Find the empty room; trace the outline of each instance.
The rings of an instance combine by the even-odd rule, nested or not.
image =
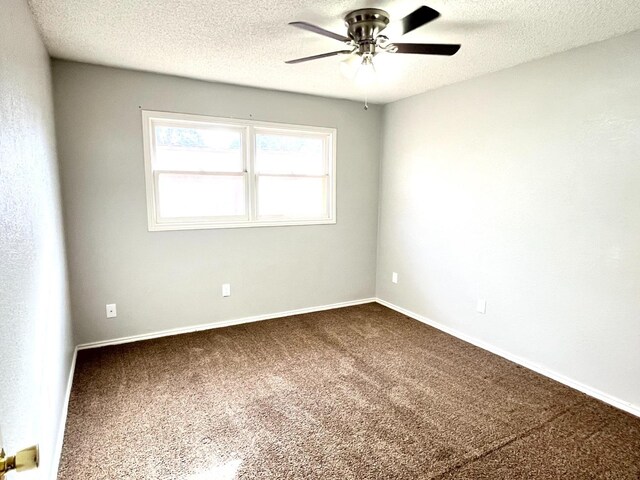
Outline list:
[[[2,0],[0,22],[0,480],[467,479],[640,479],[640,3],[634,0],[485,1],[461,0],[355,2],[166,0]]]

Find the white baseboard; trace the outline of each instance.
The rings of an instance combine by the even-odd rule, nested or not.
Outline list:
[[[78,349],[75,346],[69,370],[69,375],[64,399],[58,429],[58,435],[56,441],[55,450],[53,456],[54,459],[51,467],[50,480],[56,480],[60,462],[64,438],[68,410],[74,375]]]
[[[640,417],[640,406],[635,405],[608,394],[565,376],[521,357],[465,334],[457,330],[381,299],[377,297],[376,302],[387,307],[471,344],[488,351],[538,373],[604,402],[634,415]]]
[[[369,303],[376,302],[377,298],[366,298],[357,300],[305,308],[247,317],[191,326],[177,328],[118,338],[81,344],[77,346],[78,350],[88,349],[133,342],[150,339],[174,335],[218,328],[272,319],[339,308]]]

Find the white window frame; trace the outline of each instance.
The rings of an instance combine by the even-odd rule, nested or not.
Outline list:
[[[201,115],[142,110],[142,124],[148,227],[148,231],[160,231],[277,226],[336,224],[336,156],[337,130],[333,128],[225,118]],[[154,121],[160,121],[163,125],[172,124],[179,126],[187,124],[200,123],[204,127],[208,126],[223,127],[242,131],[244,141],[243,148],[244,171],[240,173],[218,172],[188,172],[204,175],[243,175],[245,179],[245,200],[247,215],[235,217],[205,217],[165,219],[158,218],[157,174],[152,167],[152,157],[155,144],[153,136]],[[256,156],[255,145],[256,133],[264,132],[319,137],[323,139],[325,161],[327,162],[327,174],[322,176],[327,178],[327,209],[329,216],[325,218],[306,219],[286,218],[282,219],[274,218],[258,220],[258,179],[260,175],[255,170],[255,160]],[[292,175],[299,178],[306,175]],[[167,172],[180,174],[186,172]]]

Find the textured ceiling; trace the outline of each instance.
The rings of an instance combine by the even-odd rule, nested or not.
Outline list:
[[[29,0],[52,57],[126,68],[150,71],[221,82],[358,100],[363,98],[363,90],[340,74],[340,56],[295,65],[285,65],[284,60],[342,49],[340,42],[288,26],[289,21],[304,20],[345,35],[342,17],[349,11],[366,6],[386,9],[393,19],[400,19],[424,3],[417,1],[353,1],[275,0],[268,2],[257,0]],[[568,49],[640,29],[640,0],[433,0],[426,4],[442,13],[441,18],[402,37],[405,42],[462,43],[462,50],[453,57],[431,57],[395,54],[376,57],[379,80],[368,95],[371,102],[386,103]]]

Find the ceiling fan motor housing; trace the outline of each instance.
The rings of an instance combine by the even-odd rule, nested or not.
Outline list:
[[[386,11],[379,9],[370,8],[356,10],[349,13],[345,16],[345,24],[348,30],[348,34],[351,39],[359,45],[359,54],[369,53],[373,54],[375,52],[376,38],[381,31],[384,30],[389,23],[389,15]]]

